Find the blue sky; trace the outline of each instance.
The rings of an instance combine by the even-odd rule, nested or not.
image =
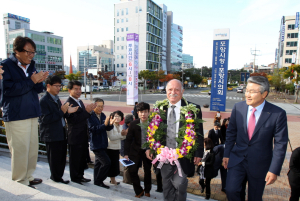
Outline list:
[[[228,0],[186,0],[182,1],[176,0],[154,0],[158,4],[166,4],[169,10],[173,11],[174,19],[173,23],[183,26],[183,53],[194,55],[194,62],[197,67],[212,65],[212,58],[213,30],[221,28],[230,28],[229,61],[229,69],[241,68],[245,64],[254,61],[250,49],[259,49],[256,65],[267,65],[274,62],[275,58],[275,49],[277,48],[280,24],[281,17],[293,15],[300,11],[300,0]],[[11,13],[25,17],[30,18],[31,22],[31,29],[38,31],[50,31],[57,35],[64,37],[64,52],[65,64],[69,65],[69,57],[72,56],[73,64],[77,66],[77,58],[76,56],[77,46],[89,45],[99,45],[104,40],[113,39],[114,15],[114,4],[119,2],[119,0],[87,0],[83,1],[77,0],[63,0],[41,1],[33,0],[29,1],[13,0],[1,2],[1,8],[0,13],[3,20],[3,13]],[[4,31],[3,26],[0,26],[0,58],[5,58],[4,39]]]

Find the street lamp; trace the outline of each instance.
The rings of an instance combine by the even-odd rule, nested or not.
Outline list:
[[[87,63],[87,67],[84,67],[84,81],[85,95],[85,100],[86,98],[86,71],[89,67],[89,50],[93,51],[91,50],[93,49],[89,49],[89,45],[87,50],[88,56],[88,57],[87,61],[88,59]],[[91,92],[91,89],[90,90]]]

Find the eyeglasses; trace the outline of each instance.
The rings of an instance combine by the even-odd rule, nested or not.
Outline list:
[[[113,116],[116,118],[121,118],[121,116]]]
[[[260,91],[251,91],[253,90],[247,91],[246,89],[245,94],[247,93],[251,94],[260,93]]]
[[[29,55],[34,55],[35,57],[36,53],[37,52],[34,52],[28,51],[24,49],[23,51],[24,51]]]
[[[58,88],[61,88],[63,86],[61,85],[51,85]]]

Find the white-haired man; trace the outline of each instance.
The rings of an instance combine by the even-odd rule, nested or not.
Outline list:
[[[194,160],[190,160],[185,157],[179,159],[179,162],[182,169],[182,178],[179,174],[178,169],[176,165],[164,164],[161,169],[161,173],[163,181],[163,189],[164,201],[181,201],[186,200],[188,180],[187,177],[191,177],[194,176],[195,169],[195,165],[199,163],[203,155],[203,124],[199,123],[196,127],[196,132],[200,134],[197,138],[198,147],[194,154]],[[163,108],[166,113],[167,119],[164,123],[168,125],[162,144],[163,145],[174,149],[180,146],[176,141],[176,137],[178,137],[179,128],[183,126],[183,124],[180,120],[180,108],[191,103],[186,101],[182,98],[184,90],[182,83],[178,80],[174,79],[169,81],[166,87],[167,97],[169,104]],[[193,104],[200,110],[197,113],[197,118],[202,118],[202,113],[199,105]],[[150,150],[147,150],[147,155],[149,159],[152,159],[152,155],[150,154]]]

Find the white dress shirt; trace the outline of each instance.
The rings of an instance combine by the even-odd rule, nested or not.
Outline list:
[[[181,100],[179,101],[175,104],[176,107],[174,109],[176,117],[176,130],[175,134],[176,132],[176,137],[178,137],[179,125],[180,121],[179,123],[180,118],[180,114]],[[171,105],[173,104],[169,103],[168,113],[167,116],[168,114],[167,118],[169,117],[170,113],[172,110]]]
[[[265,103],[265,100],[262,104],[254,108],[257,110],[254,112],[255,118],[255,125],[256,125],[258,121],[264,107]],[[248,107],[247,118],[247,127],[248,129],[248,124],[250,116],[252,112],[253,107],[249,105]]]
[[[80,101],[80,100],[75,98],[70,95],[71,98],[76,101],[81,108],[82,108]]]
[[[18,65],[23,71],[26,77],[28,77],[28,73],[27,72],[28,68],[30,65],[31,64],[27,64],[25,69],[19,61],[18,60]]]

